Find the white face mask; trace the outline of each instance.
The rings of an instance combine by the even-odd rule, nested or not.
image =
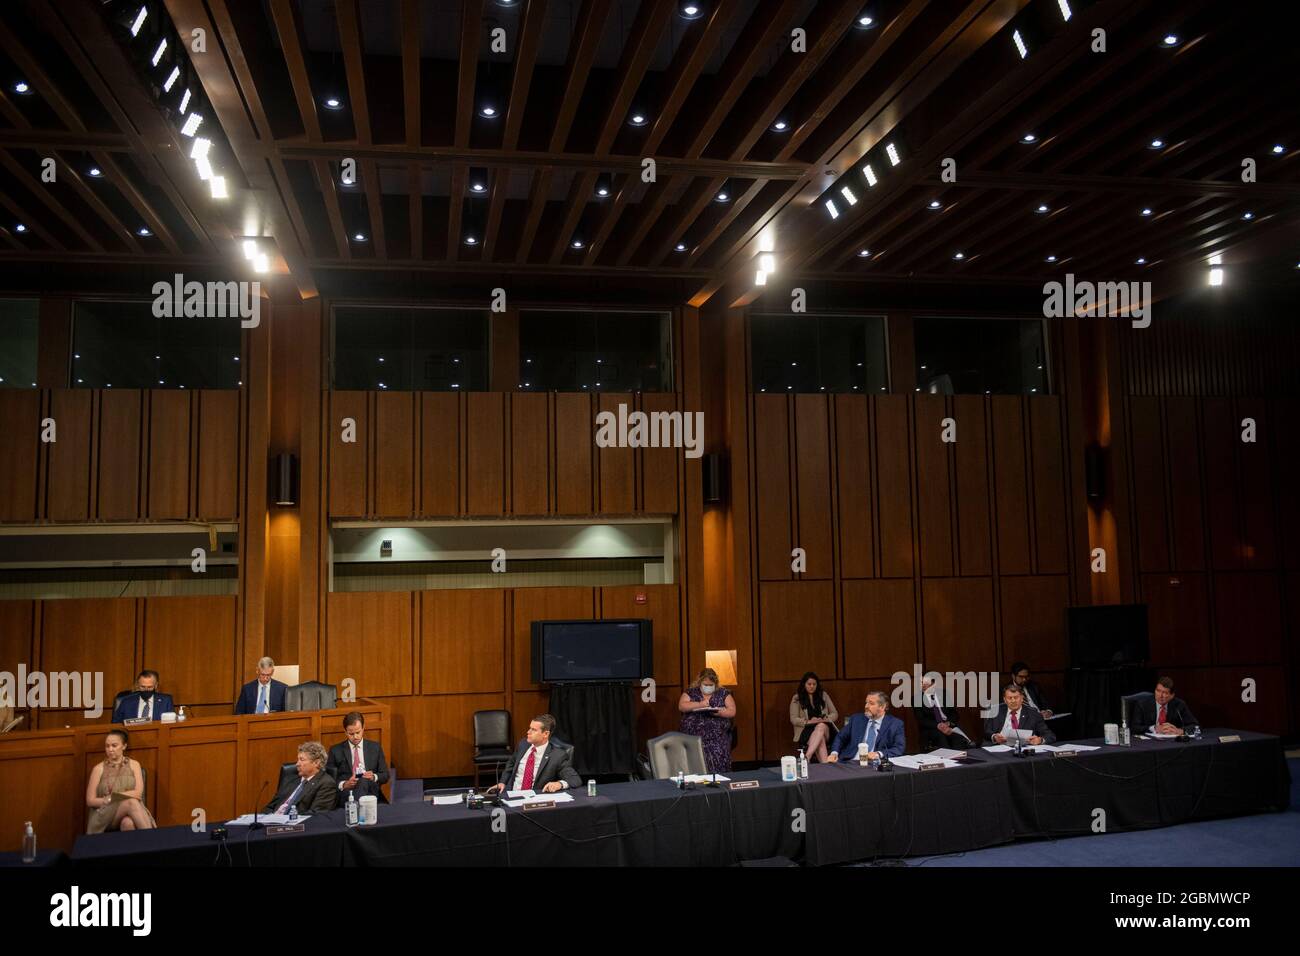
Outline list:
[[[700,690],[704,695],[708,696],[715,692],[717,686],[709,684],[700,684]]]

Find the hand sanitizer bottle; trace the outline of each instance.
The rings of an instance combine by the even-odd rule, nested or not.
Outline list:
[[[37,849],[36,838],[32,821],[27,821],[25,825],[22,848],[22,862],[27,863],[35,862]]]
[[[350,790],[348,801],[346,807],[346,826],[353,827],[358,824],[358,805],[355,798],[355,792]]]
[[[804,749],[800,748],[798,752],[798,774],[801,779],[805,779],[809,777],[808,763]]]

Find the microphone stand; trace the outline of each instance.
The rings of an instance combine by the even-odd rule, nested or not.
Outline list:
[[[250,831],[264,829],[264,824],[258,821],[258,809],[260,806],[260,798],[265,789],[269,784],[269,780],[264,782],[259,791],[254,810],[254,817],[253,821],[249,826]]]

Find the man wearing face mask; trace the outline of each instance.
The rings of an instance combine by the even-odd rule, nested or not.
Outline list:
[[[137,677],[136,691],[123,697],[118,703],[112,714],[112,722],[119,723],[132,719],[157,720],[161,714],[174,711],[173,701],[170,695],[158,691],[159,681],[158,672],[151,670],[142,670]]]

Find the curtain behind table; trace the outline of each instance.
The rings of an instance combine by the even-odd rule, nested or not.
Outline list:
[[[556,737],[574,746],[574,765],[580,775],[585,777],[598,774],[634,773],[636,751],[633,727],[634,687],[626,683],[583,683],[579,684],[556,684],[551,687],[550,712],[557,719]]]

